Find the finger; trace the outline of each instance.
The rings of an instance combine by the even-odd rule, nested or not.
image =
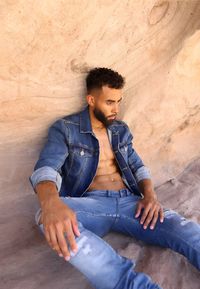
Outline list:
[[[154,213],[153,219],[151,223],[150,228],[151,229],[153,230],[154,229],[158,219],[158,211],[157,209]]]
[[[49,226],[48,228],[44,226],[44,232],[46,240],[50,247],[52,248],[52,244],[49,230]]]
[[[74,253],[76,253],[78,248],[77,249],[77,245],[76,243],[74,234],[72,229],[71,222],[69,227],[68,222],[66,223],[65,221],[65,231],[66,237],[69,243],[69,245],[71,249]]]
[[[79,237],[80,236],[80,232],[78,226],[78,224],[76,216],[75,216],[73,220],[72,221],[72,227],[75,234]]]
[[[143,228],[146,229],[151,221],[152,221],[153,216],[154,218],[155,209],[157,208],[154,207],[150,209],[146,218],[144,224]]]
[[[58,255],[60,256],[62,253],[59,246],[56,234],[56,230],[55,228],[51,226],[52,227],[49,227],[50,240],[51,248],[56,251],[57,251]]]
[[[57,226],[57,238],[60,250],[62,255],[65,259],[67,262],[70,258],[70,252],[69,252],[66,240],[64,236],[63,227],[61,226]]]
[[[51,240],[50,235],[48,230],[44,227],[44,231],[45,237],[49,245],[51,246]]]
[[[160,222],[163,223],[164,221],[164,212],[162,207],[161,207],[159,212],[160,214]]]
[[[135,218],[138,218],[140,216],[141,212],[141,211],[143,207],[142,203],[139,202],[137,206],[136,215],[135,213]]]
[[[143,224],[151,208],[151,204],[147,205],[143,212],[141,217],[140,224]]]

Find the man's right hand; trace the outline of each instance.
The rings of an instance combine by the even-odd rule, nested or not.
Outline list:
[[[77,252],[78,248],[75,240],[75,236],[80,236],[80,231],[79,233],[78,225],[75,212],[61,201],[57,194],[53,193],[54,189],[55,188],[49,187],[53,185],[48,183],[48,187],[53,190],[46,191],[47,187],[47,184],[38,184],[37,189],[38,196],[40,200],[42,210],[41,219],[44,229],[45,236],[47,241],[51,248],[57,252],[60,257],[64,257],[67,262],[70,258],[70,249],[75,253]]]
[[[43,206],[42,211],[41,220],[43,224],[44,228],[45,234],[46,239],[51,248],[56,251],[61,257],[63,256],[67,262],[70,258],[69,248],[75,253],[76,253],[78,248],[75,239],[75,235],[79,236],[80,234],[78,227],[76,216],[75,212],[64,204],[64,203],[55,197],[56,198],[51,199],[48,203]],[[67,239],[69,246],[67,245],[66,239]]]

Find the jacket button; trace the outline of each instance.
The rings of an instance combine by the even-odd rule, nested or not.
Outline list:
[[[83,156],[84,155],[84,151],[82,150],[81,149],[80,155]]]

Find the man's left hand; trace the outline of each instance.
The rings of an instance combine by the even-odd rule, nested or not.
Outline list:
[[[145,197],[138,202],[137,208],[135,216],[137,219],[141,214],[140,224],[142,224],[144,229],[147,229],[150,223],[150,229],[154,230],[158,217],[161,223],[164,221],[164,215],[163,210],[161,206],[156,197],[152,196],[150,197]],[[142,211],[143,209],[143,213]]]

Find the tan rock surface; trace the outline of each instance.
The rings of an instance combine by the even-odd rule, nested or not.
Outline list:
[[[5,286],[12,288],[41,288],[53,286],[59,288],[67,284],[66,288],[77,288],[83,278],[67,265],[67,278],[63,277],[65,270],[64,264],[53,255],[38,235],[33,224],[33,215],[36,205],[28,180],[41,147],[45,140],[48,126],[59,117],[81,109],[85,103],[84,97],[85,93],[84,78],[88,69],[97,66],[110,67],[117,70],[126,77],[126,86],[124,90],[124,102],[121,109],[121,118],[129,124],[135,136],[135,147],[151,170],[153,178],[157,187],[172,179],[173,186],[169,181],[165,186],[161,197],[165,205],[173,207],[190,217],[198,221],[199,185],[199,163],[195,162],[191,175],[184,175],[185,182],[173,181],[185,168],[188,164],[199,158],[200,152],[200,1],[170,1],[158,0],[112,1],[108,0],[44,1],[5,0],[0,3],[0,132],[0,166],[1,171],[0,180],[1,191],[0,200],[2,242]],[[197,288],[197,272],[181,258],[171,253],[150,247],[146,258],[146,246],[141,252],[149,263],[140,261],[138,267],[151,275],[168,289]],[[150,266],[154,264],[160,269],[159,274]],[[122,239],[122,243],[127,245],[130,239]],[[175,278],[175,271],[179,272],[179,280]],[[49,277],[54,277],[53,283],[49,284]],[[120,246],[120,237],[115,243]],[[172,260],[165,264],[166,257]],[[133,247],[128,247],[127,252],[131,251]],[[75,279],[70,277],[71,271]],[[160,262],[156,262],[158,255]],[[40,270],[44,272],[42,276]]]
[[[199,136],[200,102],[199,92],[200,88],[200,30],[200,1],[114,1],[56,1],[44,1],[38,2],[18,0],[19,1],[3,1],[0,5],[1,43],[0,50],[0,99],[1,107],[0,122],[2,150],[9,146],[13,154],[16,148],[22,141],[27,143],[26,150],[32,150],[46,134],[47,127],[58,117],[81,109],[85,102],[84,97],[85,93],[84,82],[85,72],[90,68],[96,66],[105,66],[114,68],[120,72],[126,77],[127,83],[125,88],[121,116],[131,127],[135,135],[135,146],[151,168],[155,183],[160,184],[181,172],[185,166],[200,154]],[[37,156],[37,153],[31,156],[33,164]],[[24,169],[25,177],[31,172]],[[10,171],[16,169],[17,163]],[[31,140],[32,147],[28,144]]]

